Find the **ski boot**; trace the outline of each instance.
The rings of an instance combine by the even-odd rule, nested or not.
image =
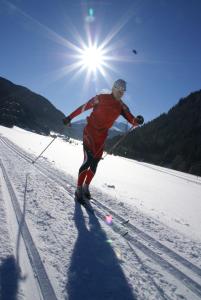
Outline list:
[[[89,201],[91,198],[91,194],[89,190],[89,185],[84,184],[83,189],[83,196],[87,198]]]
[[[79,202],[81,204],[85,204],[85,202],[83,198],[83,196],[82,187],[77,187],[76,191],[75,192],[75,200]]]

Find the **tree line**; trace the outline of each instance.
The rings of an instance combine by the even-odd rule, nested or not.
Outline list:
[[[187,97],[180,100],[175,106],[170,109],[168,113],[164,113],[157,118],[136,129],[114,150],[114,154],[166,167],[185,172],[201,176],[201,91],[198,91],[191,94]],[[117,141],[119,137],[116,137],[107,141],[106,149],[108,149]]]

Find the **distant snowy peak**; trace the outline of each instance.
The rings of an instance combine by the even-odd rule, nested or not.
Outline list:
[[[111,129],[114,130],[122,132],[124,132],[128,129],[128,125],[126,121],[125,123],[123,122],[114,122],[114,124]],[[83,119],[73,122],[72,126],[73,124],[73,126],[76,125],[74,126],[80,125],[84,125],[84,127],[87,123],[86,119]]]
[[[72,123],[72,125],[68,130],[69,136],[70,136],[77,139],[82,139],[83,134],[83,130],[87,123],[86,119],[82,119],[77,121],[76,121]],[[115,122],[111,129],[109,131],[109,138],[111,138],[124,133],[124,132],[128,130],[128,124],[123,122]]]
[[[73,124],[73,126],[76,125],[76,126],[79,125],[86,125],[86,121],[87,120],[84,119],[80,120],[73,122],[72,126]]]
[[[115,130],[121,133],[123,131],[121,129],[114,125],[114,126],[110,129]]]

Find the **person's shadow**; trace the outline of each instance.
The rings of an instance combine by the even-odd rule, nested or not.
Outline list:
[[[131,288],[128,283],[113,249],[107,240],[107,237],[105,233],[102,229],[96,216],[88,212],[89,220],[89,228],[87,228],[80,204],[75,203],[74,221],[78,230],[78,236],[71,259],[71,264],[68,273],[68,281],[66,286],[66,290],[69,300],[132,300],[136,299]]]
[[[20,274],[19,268],[15,260],[14,256],[9,256],[2,260],[0,267],[0,299],[3,300],[17,300],[18,288],[18,284],[21,277]]]

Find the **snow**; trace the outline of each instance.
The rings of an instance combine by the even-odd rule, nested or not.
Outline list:
[[[107,155],[104,160],[100,162],[96,175],[93,181],[93,186],[100,189],[105,192],[108,193],[122,201],[138,208],[151,216],[168,225],[179,230],[185,234],[201,241],[201,224],[200,220],[201,214],[201,180],[195,176],[184,173],[186,179],[175,177],[182,172],[172,171],[169,175],[169,170],[161,171],[160,167],[155,166],[154,170],[146,164],[141,164],[136,161],[110,155]],[[73,139],[71,144],[65,142],[59,137],[46,151],[43,155],[58,168],[71,175],[76,179],[78,171],[83,159],[82,148],[82,143]],[[32,133],[16,127],[11,129],[0,127],[0,133],[4,133],[10,140],[25,150],[38,156],[43,150],[52,140],[52,138]],[[114,185],[114,189],[107,186]],[[190,179],[196,183],[189,182]]]
[[[116,126],[113,126],[112,129],[120,132],[121,134],[122,132],[123,131]]]
[[[26,174],[29,174],[27,196],[26,221],[33,238],[44,263],[45,267],[58,299],[107,299],[166,299],[163,293],[172,299],[200,299],[198,295],[193,294],[177,280],[173,280],[171,276],[162,271],[160,266],[156,267],[139,249],[135,249],[135,255],[131,255],[128,243],[116,233],[111,231],[110,225],[92,217],[75,205],[71,197],[64,188],[47,178],[34,166],[19,157],[0,143],[0,158],[5,166],[7,172],[15,191],[22,211],[25,199],[23,195]],[[103,204],[111,208],[143,231],[184,257],[200,268],[201,242],[201,178],[199,177],[140,162],[111,155],[106,155],[105,159],[100,161],[96,175],[92,183],[91,191],[95,198],[99,197]],[[77,173],[83,159],[82,143],[72,139],[70,143],[58,137],[35,163],[47,167],[66,180],[66,186],[71,189],[76,185]],[[25,151],[30,155],[38,156],[48,144],[52,141],[52,137],[43,136],[15,127],[11,129],[0,125],[0,136],[6,138]],[[9,228],[13,228],[12,222],[13,218],[6,200],[10,197],[5,192],[5,182],[0,172],[0,215],[2,222],[0,241],[0,262],[8,256],[15,255],[16,241]],[[26,280],[21,283],[18,293],[19,298],[26,299],[27,286]],[[192,278],[201,285],[201,279],[189,273]],[[88,280],[91,284],[89,292],[83,288],[88,285]],[[94,280],[98,281],[103,284],[99,286]],[[121,289],[115,289],[118,284]],[[147,265],[142,268],[144,261]],[[112,289],[113,295],[109,295]]]

